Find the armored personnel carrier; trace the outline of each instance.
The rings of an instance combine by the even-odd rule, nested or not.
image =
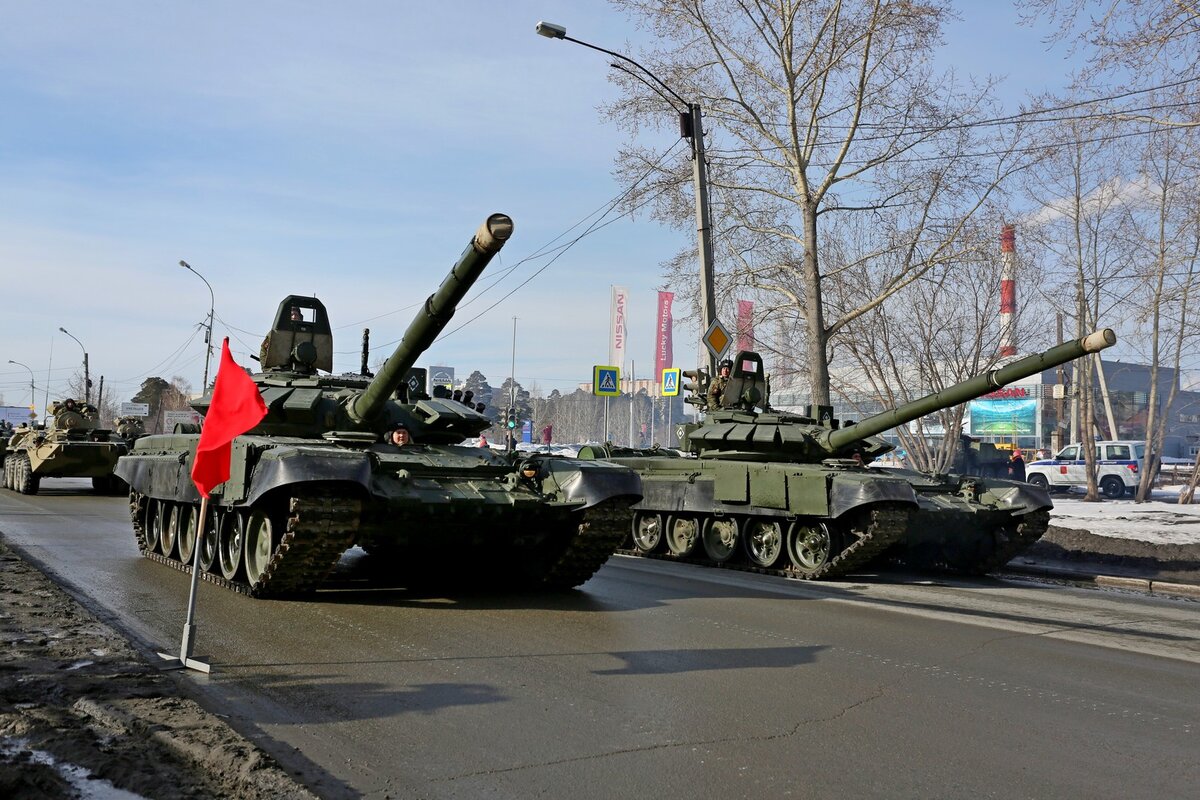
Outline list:
[[[460,446],[492,425],[479,410],[449,398],[425,396],[423,378],[413,365],[451,318],[458,303],[513,232],[512,220],[500,213],[487,218],[441,284],[416,315],[392,355],[375,376],[322,374],[332,370],[333,341],[326,309],[317,298],[292,295],[282,301],[260,353],[261,372],[253,376],[269,412],[259,425],[232,443],[231,478],[213,491],[199,560],[206,580],[258,598],[314,591],[348,548],[357,543],[387,570],[429,572],[485,571],[525,587],[568,588],[584,583],[618,547],[632,520],[631,504],[642,498],[639,478],[626,466],[556,457],[506,455],[487,448]],[[117,469],[130,486],[129,506],[137,545],[146,557],[186,571],[193,557],[200,498],[190,476],[199,434],[179,433],[141,437]],[[402,426],[408,431],[407,442],[395,445],[390,434]],[[209,409],[211,394],[193,404],[202,415]]]
[[[775,571],[806,579],[831,577],[852,571],[885,554],[910,566],[979,574],[998,568],[1042,536],[1049,523],[1050,498],[1046,490],[1021,482],[972,475],[938,474],[865,466],[894,447],[877,435],[932,412],[977,398],[1009,383],[1115,344],[1116,336],[1107,329],[1014,362],[905,405],[857,422],[834,420],[831,406],[810,407],[801,415],[772,410],[761,357],[754,352],[739,352],[730,376],[716,385],[703,370],[688,371],[687,401],[708,412],[702,424],[686,426],[681,447],[694,457],[646,453],[614,456],[609,460],[635,469],[642,476],[644,498],[636,506],[631,536],[637,552],[724,563],[743,557],[752,569]],[[592,448],[580,451],[583,458],[607,455]]]
[[[129,450],[126,443],[107,429],[99,427],[96,407],[70,399],[52,403],[50,407],[51,416],[46,425],[20,425],[9,438],[3,461],[3,482],[5,487],[23,494],[38,494],[42,478],[91,477],[94,491],[107,494],[119,494],[125,492],[125,484],[113,474],[118,458]]]

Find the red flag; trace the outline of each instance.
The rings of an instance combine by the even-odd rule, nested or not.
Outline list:
[[[210,406],[203,425],[191,474],[194,483],[202,496],[207,497],[213,488],[230,479],[231,443],[234,438],[252,428],[267,414],[267,408],[254,382],[246,372],[233,361],[226,336],[223,343],[221,360],[215,380]]]

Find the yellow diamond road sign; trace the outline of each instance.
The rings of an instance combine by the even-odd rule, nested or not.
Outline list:
[[[705,345],[714,358],[720,358],[726,350],[731,342],[731,338],[727,330],[722,325],[719,320],[714,319],[704,336],[703,341]]]

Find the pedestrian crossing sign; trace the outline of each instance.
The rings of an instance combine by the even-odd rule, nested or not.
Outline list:
[[[667,368],[662,371],[661,381],[662,389],[662,395],[668,397],[678,396],[679,392],[681,370],[678,368]]]
[[[593,382],[593,394],[599,396],[620,396],[620,368],[615,366],[605,366],[595,365],[594,369]]]

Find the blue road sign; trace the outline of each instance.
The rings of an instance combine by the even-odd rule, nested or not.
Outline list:
[[[678,368],[667,368],[662,371],[661,382],[663,396],[671,397],[679,395],[681,370]]]
[[[615,366],[605,366],[595,365],[593,376],[593,393],[598,396],[620,396],[620,368]]]

